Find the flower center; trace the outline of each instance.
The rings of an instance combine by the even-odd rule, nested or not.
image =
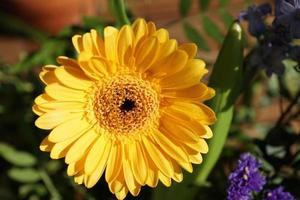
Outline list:
[[[116,134],[126,134],[144,130],[157,123],[159,108],[159,102],[157,94],[149,82],[132,75],[118,75],[110,79],[102,86],[96,92],[93,104],[94,113],[101,127],[110,132]]]

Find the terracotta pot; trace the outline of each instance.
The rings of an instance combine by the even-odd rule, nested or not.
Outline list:
[[[60,31],[65,25],[79,24],[83,15],[95,15],[98,7],[97,0],[52,0],[48,1],[40,0],[7,0],[4,4],[7,10],[13,14],[21,18],[27,22],[35,27],[39,28],[41,30],[46,31],[50,33],[56,33]]]

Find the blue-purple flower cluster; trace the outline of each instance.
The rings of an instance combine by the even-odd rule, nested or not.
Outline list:
[[[296,200],[289,192],[285,192],[283,187],[279,186],[281,187],[274,188],[276,189],[269,190],[267,191],[264,199],[267,200]]]
[[[251,6],[245,11],[241,12],[238,18],[239,21],[244,20],[248,21],[248,30],[250,34],[258,39],[259,44],[259,48],[257,48],[259,58],[256,56],[249,59],[257,59],[250,62],[255,63],[251,68],[256,69],[261,68],[266,70],[267,75],[271,76],[272,74],[283,75],[285,67],[282,61],[286,59],[292,59],[299,63],[300,63],[300,48],[290,44],[296,39],[300,39],[300,0],[276,0],[275,5],[275,19],[271,25],[267,25],[265,22],[265,18],[273,12],[269,4],[265,4],[257,6],[255,5]]]
[[[248,153],[244,153],[246,154],[242,154],[237,166],[235,170],[231,173],[229,177],[229,181],[230,185],[228,191],[227,200],[248,200],[252,199],[252,193],[261,191],[266,182],[265,177],[260,173],[259,168],[261,167],[261,163],[254,157],[250,154]]]
[[[253,200],[253,194],[257,193],[263,193],[264,186],[266,185],[266,179],[264,175],[260,171],[261,164],[259,160],[257,160],[254,156],[249,153],[245,153],[241,155],[237,165],[234,171],[230,174],[229,179],[229,187],[227,191],[227,200]],[[274,189],[265,191],[263,196],[262,194],[264,200],[296,200],[289,192],[285,192],[281,186]]]

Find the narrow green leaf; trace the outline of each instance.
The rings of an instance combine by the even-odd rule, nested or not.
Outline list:
[[[207,8],[208,8],[210,4],[210,0],[199,0],[200,9],[203,11],[207,10]]]
[[[8,171],[8,176],[12,179],[19,182],[26,183],[31,183],[39,181],[41,178],[38,171],[32,168],[13,168]]]
[[[218,26],[207,16],[203,16],[202,19],[202,24],[204,29],[209,36],[214,39],[220,44],[223,42],[223,36]]]
[[[201,49],[205,51],[210,51],[210,49],[205,41],[201,35],[192,25],[187,22],[184,22],[183,25],[183,27],[186,37],[193,42]]]
[[[215,137],[208,141],[210,151],[204,157],[204,163],[200,166],[196,183],[200,185],[206,182],[206,180],[217,161],[221,153],[227,137],[230,127],[233,115],[234,107],[235,102],[240,93],[242,80],[243,51],[244,42],[242,38],[243,34],[241,26],[236,22],[231,25],[231,26],[224,42],[213,69],[209,84],[216,91],[216,95],[209,103],[210,107],[215,111],[217,118],[217,122],[211,127]]]
[[[180,0],[179,4],[179,8],[181,16],[185,17],[190,9],[192,1],[190,0]]]

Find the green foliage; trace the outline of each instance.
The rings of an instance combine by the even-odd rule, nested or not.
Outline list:
[[[15,150],[16,149],[4,147],[5,151],[1,151],[3,148],[3,146],[1,146],[5,144],[0,144],[0,155],[8,162],[9,162],[14,165],[19,166],[27,167],[35,165],[36,163],[37,162],[35,157],[29,153],[27,152]]]
[[[201,35],[190,23],[186,22],[183,23],[183,28],[188,39],[195,43],[201,49],[205,51],[209,51],[210,49],[204,39]]]
[[[199,0],[200,10],[207,10],[210,4],[211,0]]]
[[[16,168],[14,167],[8,171],[8,176],[12,179],[19,182],[24,183],[33,183],[39,181],[41,178],[38,171],[32,168]]]
[[[223,40],[223,36],[220,30],[216,24],[207,16],[204,16],[201,18],[201,22],[202,20],[204,30],[206,31],[208,35],[214,39],[220,44],[221,44]]]
[[[181,16],[185,17],[187,14],[191,6],[192,2],[192,0],[180,0],[179,3],[179,7]]]

